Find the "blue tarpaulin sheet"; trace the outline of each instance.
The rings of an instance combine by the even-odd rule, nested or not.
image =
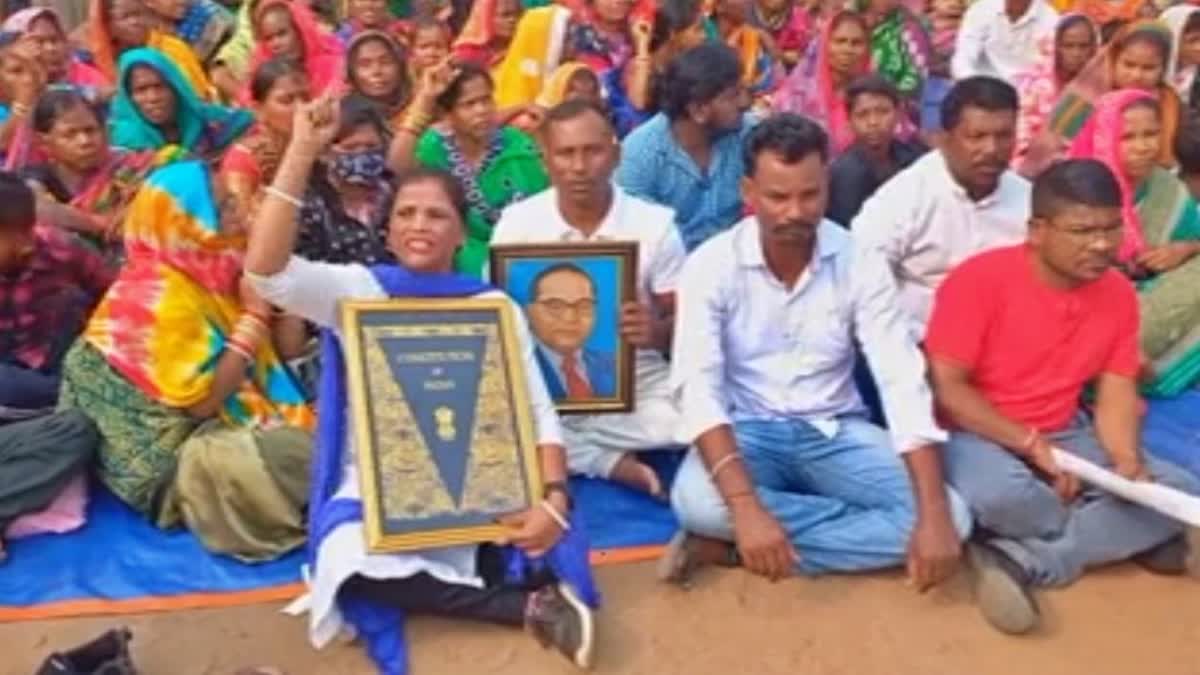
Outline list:
[[[304,559],[300,551],[268,563],[250,565],[205,551],[197,539],[185,530],[161,531],[102,488],[93,485],[88,524],[76,532],[63,535],[47,535],[9,542],[10,561],[0,566],[0,621],[94,613],[115,613],[236,604],[271,599],[296,594]],[[618,561],[621,552],[665,543],[677,527],[668,505],[613,484],[592,479],[572,480],[577,515],[588,533],[593,550]],[[665,476],[673,473],[677,460],[656,452],[652,462]],[[279,589],[277,595],[263,594],[262,590]]]

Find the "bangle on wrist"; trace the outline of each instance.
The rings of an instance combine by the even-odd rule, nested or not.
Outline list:
[[[550,481],[545,483],[543,487],[543,498],[548,500],[552,494],[557,493],[561,494],[564,498],[567,506],[566,507],[568,511],[573,510],[574,504],[573,499],[570,493],[568,485],[565,481]]]
[[[303,206],[303,201],[299,198],[271,185],[267,185],[263,189],[266,195],[275,197],[299,209]]]
[[[540,501],[540,506],[559,526],[565,533],[571,529],[569,522],[562,513],[547,500]]]

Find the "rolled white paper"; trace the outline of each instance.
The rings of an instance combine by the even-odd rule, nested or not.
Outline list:
[[[1059,468],[1077,476],[1082,480],[1113,494],[1146,507],[1195,527],[1200,527],[1200,498],[1167,486],[1148,481],[1133,481],[1078,456],[1057,448],[1052,448],[1053,456]]]

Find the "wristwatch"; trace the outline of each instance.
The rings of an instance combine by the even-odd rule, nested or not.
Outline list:
[[[551,494],[557,492],[562,494],[566,500],[568,510],[573,510],[574,503],[568,485],[565,481],[552,481],[544,484],[543,489],[543,498],[549,498]]]

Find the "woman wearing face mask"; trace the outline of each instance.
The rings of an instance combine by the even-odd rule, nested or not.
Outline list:
[[[335,37],[318,23],[312,11],[304,3],[287,0],[260,0],[252,16],[256,43],[250,64],[250,72],[256,72],[261,64],[272,58],[288,58],[301,63],[307,75],[312,92],[315,96],[339,85],[344,71],[342,46]],[[238,99],[248,104],[252,98],[248,89],[244,88]]]
[[[868,73],[870,68],[867,23],[859,13],[844,11],[834,16],[826,23],[821,35],[811,44],[803,61],[784,81],[772,97],[773,111],[800,113],[822,124],[830,135],[830,151],[836,157],[855,140],[844,96],[845,88],[856,79]]]
[[[1015,85],[1021,95],[1017,131],[1017,142],[1012,163],[1013,168],[1020,167],[1032,142],[1042,131],[1063,88],[1075,78],[1095,55],[1099,45],[1099,32],[1089,18],[1082,14],[1067,14],[1060,18],[1053,39],[1040,46],[1042,54],[1039,64],[1018,79]]]
[[[350,86],[352,96],[360,97],[375,107],[392,129],[398,127],[413,96],[412,87],[405,64],[405,56],[402,46],[386,32],[368,31],[359,34],[350,43],[347,54],[347,81]]]
[[[1181,107],[1179,97],[1165,79],[1171,48],[1170,29],[1160,21],[1145,20],[1133,23],[1123,29],[1108,46],[1093,58],[1062,90],[1042,131],[1031,144],[1018,170],[1026,176],[1034,176],[1058,158],[1094,112],[1096,101],[1107,92],[1123,89],[1136,89],[1148,92],[1158,100],[1162,138],[1159,147],[1159,162],[1166,167],[1174,166],[1173,145]]]
[[[1188,4],[1168,8],[1159,18],[1170,28],[1173,37],[1171,54],[1168,60],[1167,80],[1175,89],[1185,106],[1195,109],[1200,103],[1195,92],[1197,80],[1196,75],[1200,62],[1200,8]]]
[[[1195,200],[1176,175],[1158,164],[1161,120],[1158,100],[1151,94],[1142,90],[1126,89],[1104,95],[1096,104],[1097,108],[1071,144],[1070,156],[1101,160],[1113,171],[1122,189],[1124,232],[1117,263],[1137,282],[1140,297],[1141,349],[1150,362],[1154,380],[1144,383],[1143,392],[1152,396],[1175,396],[1200,382],[1200,268],[1200,217]]]
[[[375,108],[362,98],[350,97],[340,103],[339,128],[326,154],[311,172],[300,213],[300,226],[295,253],[307,259],[331,263],[372,265],[393,262],[386,246],[386,227],[393,195],[391,176],[386,164],[386,151],[389,135]]]
[[[464,65],[437,100],[437,107],[445,119],[420,136],[415,151],[416,164],[448,171],[460,181],[470,203],[466,240],[456,256],[456,270],[478,277],[486,261],[492,231],[502,209],[514,202],[544,190],[548,185],[548,178],[535,142],[530,136],[512,127],[497,125],[492,79],[483,67],[469,63]]]
[[[253,127],[228,150],[221,162],[221,179],[247,213],[251,212],[261,187],[270,183],[291,135],[293,111],[298,104],[309,100],[311,95],[307,75],[297,62],[290,59],[270,59],[260,67],[250,82],[250,90],[256,122]]]
[[[121,55],[119,85],[111,107],[109,126],[113,145],[129,150],[159,150],[170,145],[178,146],[195,155],[210,158],[218,156],[251,126],[253,119],[248,111],[225,108],[204,102],[191,87],[186,78],[166,56],[154,49],[138,48]]]
[[[204,100],[214,100],[217,93],[196,54],[186,42],[155,27],[149,11],[141,0],[91,0],[89,11],[87,47],[91,53],[94,65],[103,75],[110,86],[117,86],[118,58],[126,51],[142,47],[150,47],[166,55],[188,82],[190,87]]]

